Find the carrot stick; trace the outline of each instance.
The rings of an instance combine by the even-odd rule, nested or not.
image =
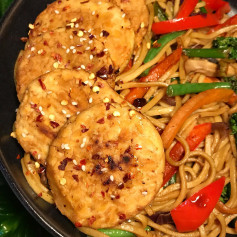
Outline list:
[[[155,66],[155,67],[150,70],[148,75],[139,79],[139,82],[149,82],[156,81],[162,76],[174,65],[179,61],[182,53],[182,48],[178,48],[171,54],[162,61]],[[139,87],[137,88],[132,88],[128,94],[128,95],[125,96],[125,100],[126,100],[132,104],[136,98],[141,98],[145,95],[149,88],[145,87]]]
[[[187,118],[196,110],[200,108],[204,105],[216,102],[222,101],[227,102],[234,92],[232,90],[228,89],[212,89],[200,93],[194,96],[189,100],[179,109],[176,112],[169,122],[161,136],[161,137],[163,141],[164,148],[167,149],[171,144],[176,135]]]

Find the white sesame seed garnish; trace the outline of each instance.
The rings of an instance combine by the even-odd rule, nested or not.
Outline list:
[[[63,45],[62,48],[65,49],[66,49],[66,46]]]
[[[75,25],[75,28],[78,28],[79,26],[79,24],[77,22]]]
[[[55,119],[55,115],[51,114],[49,115],[49,119],[53,121]]]
[[[81,68],[85,70],[85,66],[83,65],[81,65]]]
[[[120,112],[118,111],[114,111],[113,114],[113,116],[118,117],[120,116]]]
[[[95,93],[100,91],[100,88],[98,86],[94,86],[92,90],[94,93],[95,91]]]
[[[32,29],[34,29],[34,25],[33,24],[29,24],[29,28]]]
[[[31,47],[31,50],[32,52],[35,51],[35,47]]]
[[[92,60],[94,56],[92,55],[89,56],[90,60]]]
[[[42,113],[42,106],[39,106],[39,109]]]
[[[122,15],[122,17],[123,19],[126,15],[124,12]]]
[[[82,37],[84,35],[83,31],[80,30],[77,35],[80,37]]]
[[[128,224],[129,223],[133,221],[130,219],[127,220]]]
[[[86,171],[86,166],[84,165],[81,166],[82,171],[86,172],[84,171]]]
[[[84,49],[87,50],[87,51],[91,49],[90,48],[89,46]]]
[[[89,99],[89,103],[92,103],[93,99],[91,96]]]
[[[43,49],[39,50],[38,49],[38,53],[39,55],[43,53]]]
[[[107,172],[108,170],[108,168],[102,168],[101,171],[103,172]]]
[[[95,15],[95,11],[92,11],[92,15]]]
[[[78,164],[76,160],[74,158],[73,160],[73,164],[76,165]]]
[[[77,115],[80,114],[80,111],[77,111],[76,113]]]
[[[70,50],[69,47],[66,51],[67,55],[70,51]]]
[[[103,102],[106,103],[110,102],[110,99],[106,97],[106,98],[103,99]]]
[[[68,105],[68,101],[64,100],[62,100],[61,103],[61,105],[65,105],[63,106]]]
[[[77,18],[74,18],[70,21],[72,22],[76,22],[77,20]]]
[[[129,114],[131,117],[135,115],[137,113],[133,110],[131,110],[130,109]]]
[[[75,46],[70,46],[71,51],[73,49],[75,49]]]
[[[22,133],[22,137],[25,138],[26,136],[26,134],[24,133]]]
[[[66,118],[70,118],[71,116],[72,115],[68,114],[67,113]]]
[[[58,62],[55,62],[53,65],[54,68],[57,69],[59,65]]]
[[[112,175],[110,175],[110,179],[113,183],[114,179],[114,176]]]
[[[151,47],[151,45],[149,41],[147,44],[147,49],[150,49]]]
[[[69,38],[72,39],[73,39],[73,35],[70,35]]]
[[[91,44],[93,43],[93,40],[89,40],[88,43]]]
[[[72,53],[73,52],[74,55],[76,53],[76,49],[73,49]]]
[[[111,199],[115,199],[115,195],[110,195]]]
[[[41,113],[44,117],[45,113],[44,110],[43,112],[42,110]]]
[[[79,104],[75,101],[73,101],[72,104],[73,105],[75,106]]]
[[[88,81],[87,81],[82,82],[86,85],[90,82]]]
[[[38,154],[37,158],[40,159],[41,158],[41,154]]]
[[[106,48],[102,51],[107,52],[109,50]]]
[[[55,14],[59,14],[59,11],[57,10],[55,10]]]
[[[140,26],[142,28],[146,27],[145,26],[145,23],[143,21]]]
[[[91,33],[92,29],[91,28],[87,31],[90,33]]]
[[[143,190],[142,195],[146,196],[148,192],[146,191],[144,191]]]
[[[67,184],[66,183],[66,179],[65,178],[61,178],[60,180],[60,184],[63,185]]]
[[[89,76],[89,80],[90,78],[91,80],[95,78],[95,74],[93,73],[92,72]]]
[[[66,110],[62,110],[62,113],[65,114],[67,113]]]
[[[61,146],[61,148],[66,150],[70,150],[70,148],[68,144],[66,144],[62,143]]]
[[[40,167],[40,164],[37,162],[35,162],[35,167],[38,168]]]

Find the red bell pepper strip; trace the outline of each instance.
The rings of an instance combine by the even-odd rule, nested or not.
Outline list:
[[[225,177],[223,177],[210,184],[193,195],[171,211],[171,215],[176,227],[179,232],[187,232],[196,230],[199,226],[203,224],[210,214],[216,205],[221,195],[225,182]]]
[[[204,27],[213,26],[219,24],[219,19],[218,15],[214,14],[206,14],[202,15],[199,15],[181,18],[171,20],[167,21],[153,23],[152,26],[152,31],[156,34],[164,34],[176,31],[180,31],[183,30],[200,28]]]
[[[186,139],[190,149],[190,151],[194,151],[198,146],[205,138],[211,131],[212,124],[210,123],[205,123],[197,125],[192,129],[192,130]],[[173,161],[178,161],[182,159],[184,153],[184,149],[181,143],[177,142],[171,150],[169,154]],[[162,185],[163,187],[178,170],[178,167],[174,166],[173,166],[166,161],[165,164],[164,176]]]
[[[221,0],[203,0],[206,4],[205,8],[206,8],[208,12],[211,12],[219,10],[221,8],[226,7],[226,5],[229,5],[229,9],[230,7],[230,6],[228,2]]]
[[[182,53],[182,48],[177,48],[173,53],[168,56],[154,67],[150,70],[148,75],[139,79],[139,82],[147,82],[156,81],[163,75],[164,75],[167,70],[174,65],[179,61]],[[128,95],[125,96],[125,100],[126,100],[132,104],[136,98],[141,98],[145,95],[149,88],[145,87],[138,87],[136,88],[132,88],[128,94]]]
[[[184,0],[181,6],[180,7],[179,12],[177,14],[176,18],[180,18],[187,17],[192,13],[199,0]]]
[[[212,33],[222,28],[233,25],[237,25],[237,14],[233,16],[223,23],[218,25],[210,30],[208,33]]]

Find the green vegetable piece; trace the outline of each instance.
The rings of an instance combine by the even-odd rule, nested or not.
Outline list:
[[[230,122],[230,126],[232,131],[232,135],[233,133],[236,137],[237,133],[237,113],[235,113],[231,115],[229,122]]]
[[[150,230],[151,232],[151,227],[150,226],[146,226],[145,229],[145,231],[149,232]]]
[[[160,21],[164,21],[168,20],[168,18],[163,9],[159,6],[158,2],[155,2],[154,5],[154,16],[157,16],[159,20]]]
[[[183,52],[186,56],[191,57],[208,58],[228,58],[229,56],[230,50],[226,49],[218,49],[208,48],[200,49],[192,48],[194,49],[188,48],[184,49],[183,48]]]
[[[231,193],[231,186],[229,182],[227,185],[226,184],[222,192],[220,199],[221,202],[225,203],[229,200]]]
[[[177,81],[179,85],[180,83],[180,77],[173,77],[175,78],[171,78],[171,82]]]
[[[170,179],[163,187],[165,188],[172,184],[176,183],[176,174],[174,174]]]
[[[167,43],[176,38],[180,36],[186,32],[184,31],[180,31],[178,32],[174,32],[164,35],[158,40],[157,41],[158,45],[160,45],[160,47],[151,47],[151,48],[148,52],[144,60],[144,63],[146,63],[152,60],[163,48]],[[144,76],[148,74],[150,69],[151,68],[149,68],[145,70],[142,75]]]
[[[227,82],[231,84],[231,88],[236,94],[237,92],[237,79],[234,75],[233,77],[227,77],[223,78],[225,82]]]
[[[122,230],[116,229],[97,229],[100,231],[111,237],[136,237],[136,235],[130,232]]]
[[[207,12],[207,11],[205,7],[201,7],[200,10],[201,13],[206,14]],[[201,0],[198,1],[201,2]]]
[[[189,83],[181,84],[169,85],[167,89],[167,95],[170,96],[175,96],[189,94],[197,93],[211,89],[223,88],[226,89],[231,89],[231,84],[228,82],[218,82],[214,83]]]

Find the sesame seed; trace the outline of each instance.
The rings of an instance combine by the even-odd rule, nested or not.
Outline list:
[[[42,106],[39,106],[39,109],[42,113]]]
[[[31,47],[31,50],[32,52],[35,51],[35,47]]]
[[[41,154],[38,154],[37,158],[40,159],[41,158]]]
[[[92,60],[94,56],[92,55],[89,56],[90,60]]]
[[[94,86],[92,90],[94,91],[92,92],[96,92],[95,93],[100,91],[100,88],[98,86]]]
[[[100,37],[103,37],[103,32],[101,32],[100,35]]]
[[[84,49],[86,50],[90,50],[90,47],[89,46]]]
[[[73,101],[72,104],[73,105],[75,106],[79,104],[77,102]]]
[[[40,167],[40,164],[37,162],[35,162],[35,167],[38,168]]]
[[[68,144],[66,144],[62,143],[61,146],[61,148],[66,150],[70,150],[70,148]]]
[[[102,51],[107,52],[109,50],[106,48]]]
[[[76,53],[76,49],[73,49],[72,53],[73,52],[74,55]]]
[[[112,174],[110,177],[111,182],[112,181],[114,181],[114,176]]]
[[[77,35],[80,37],[82,37],[84,35],[83,31],[79,31]]]
[[[82,171],[86,171],[86,166],[84,165],[81,166]]]
[[[131,110],[130,109],[129,114],[131,117],[135,115],[137,113],[133,110]]]
[[[57,10],[55,10],[55,14],[59,14],[59,11]]]
[[[38,54],[42,54],[43,53],[43,49],[42,49],[38,51]]]
[[[89,80],[90,78],[91,80],[95,78],[95,74],[93,73],[92,72],[89,76]]]
[[[75,49],[75,46],[70,46],[71,51],[73,49]]]
[[[34,25],[33,24],[29,24],[29,28],[32,29],[34,29]]]
[[[86,41],[86,38],[80,38],[80,42]]]
[[[80,114],[80,111],[77,111],[76,113],[77,115]]]
[[[80,66],[82,67],[80,68],[85,69],[85,66],[83,65]]]
[[[92,11],[92,15],[95,15],[95,11]]]
[[[92,103],[93,99],[91,96],[89,99],[89,103]]]
[[[101,171],[103,172],[107,172],[108,170],[108,168],[102,168]]]
[[[41,113],[44,117],[45,113],[44,110],[43,112],[42,110]]]
[[[79,24],[77,22],[75,25],[75,28],[78,28],[79,26]]]
[[[76,165],[78,164],[76,160],[74,158],[73,160],[73,164]]]
[[[88,43],[91,44],[93,43],[93,40],[89,40]]]
[[[10,136],[14,138],[16,138],[16,133],[15,132],[11,132]]]
[[[148,192],[146,191],[144,191],[143,190],[142,195],[146,196]]]
[[[22,137],[25,138],[26,136],[26,134],[24,133],[22,133]]]
[[[62,110],[62,113],[64,114],[68,113],[64,110]]]
[[[54,68],[57,69],[59,65],[58,62],[55,62],[53,65]]]
[[[67,55],[70,51],[70,50],[69,47],[66,51]]]
[[[62,46],[63,49],[66,49],[66,46]]]
[[[129,223],[133,221],[130,219],[127,220],[128,224]]]
[[[88,81],[86,81],[82,82],[86,85],[88,84]]]
[[[71,35],[68,37],[71,39],[73,39],[73,36]]]
[[[60,184],[63,185],[67,184],[66,183],[66,179],[65,178],[61,178],[60,180]]]
[[[123,19],[126,15],[124,12],[122,15],[122,17]]]
[[[76,22],[77,20],[77,18],[74,18],[70,21],[72,22]]]
[[[151,47],[151,45],[149,41],[147,44],[147,49],[150,49]]]
[[[61,103],[61,105],[68,105],[68,101],[64,100],[62,100]]]
[[[88,32],[91,33],[92,29],[89,29]]]
[[[110,99],[106,97],[106,98],[103,99],[103,102],[106,103],[110,102]]]
[[[70,23],[65,26],[73,28],[74,27],[74,23]]]
[[[111,199],[115,199],[115,195],[110,195]]]
[[[67,113],[66,118],[70,118],[71,116],[72,115],[68,114]]]
[[[50,120],[54,120],[55,119],[55,115],[51,114],[50,113],[49,118]]]
[[[143,21],[140,26],[142,28],[146,27],[145,26],[145,23]]]
[[[113,114],[113,116],[118,117],[120,116],[120,112],[118,111],[114,111]]]

